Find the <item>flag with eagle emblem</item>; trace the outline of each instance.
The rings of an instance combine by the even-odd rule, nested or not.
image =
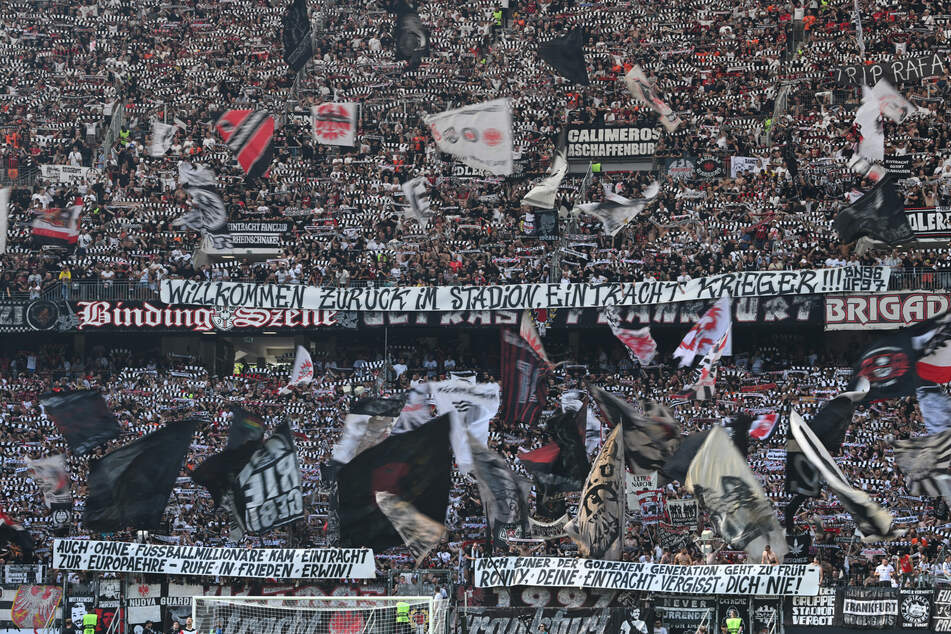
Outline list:
[[[341,103],[328,102],[312,106],[312,130],[315,141],[320,144],[342,146],[355,146],[356,142],[357,120],[359,103]]]

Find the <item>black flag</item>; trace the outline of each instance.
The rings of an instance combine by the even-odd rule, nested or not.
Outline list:
[[[911,329],[905,329],[893,335],[880,338],[864,351],[854,369],[854,376],[867,378],[870,384],[869,400],[884,400],[913,395],[920,383],[916,369],[918,354],[913,347]]]
[[[40,402],[46,414],[54,423],[63,435],[73,454],[80,456],[84,455],[94,448],[119,436],[121,430],[114,416],[99,393],[92,390],[52,392],[40,395]]]
[[[394,494],[434,521],[443,524],[449,499],[451,467],[449,435],[451,418],[446,414],[410,432],[393,435],[377,445],[365,450],[340,468],[337,478],[340,546],[364,546],[379,550],[403,544],[403,540],[377,505],[375,494],[379,491],[386,491]]]
[[[231,495],[234,517],[242,532],[260,534],[294,521],[304,516],[301,477],[295,443],[288,423],[286,421],[275,429],[273,435],[260,447],[253,454],[238,472],[232,486]]]
[[[583,53],[583,48],[585,37],[583,29],[578,27],[564,36],[558,37],[539,45],[538,51],[540,57],[554,68],[560,75],[577,84],[588,85],[589,81]]]
[[[419,66],[422,60],[429,53],[429,32],[422,23],[418,14],[405,0],[399,0],[391,4],[389,10],[396,14],[395,24],[393,37],[396,44],[396,55],[398,59],[408,60],[407,70],[412,70]]]
[[[136,440],[92,462],[87,480],[88,492],[84,521],[89,530],[104,532],[126,528],[153,529],[159,526],[171,492],[185,459],[197,423],[193,420],[169,423],[157,431]]]
[[[314,53],[312,41],[312,30],[308,15],[306,0],[294,0],[289,6],[283,18],[283,31],[282,36],[284,48],[283,58],[293,71],[297,72],[301,70],[311,58]]]
[[[235,405],[232,408],[232,420],[226,449],[236,449],[250,442],[256,443],[263,438],[264,430],[264,424],[261,418],[239,406]]]
[[[674,454],[681,441],[681,428],[668,409],[658,402],[648,400],[641,402],[643,413],[636,412],[632,406],[622,399],[594,385],[591,389],[592,396],[611,425],[621,424],[623,428],[625,457],[628,466],[634,473],[646,473],[661,468],[670,456]]]
[[[32,563],[35,544],[33,538],[23,525],[14,520],[2,510],[0,510],[0,548],[5,547],[9,549],[10,561],[24,563]]]
[[[509,536],[526,537],[529,531],[527,498],[530,488],[530,484],[511,470],[503,457],[485,447],[469,434],[468,441],[473,457],[473,463],[479,491],[485,510],[491,538],[489,549],[490,556],[494,544],[505,543]]]
[[[862,236],[867,236],[891,244],[896,244],[913,239],[914,235],[904,212],[903,201],[896,190],[894,177],[889,175],[882,178],[876,186],[851,205],[841,210],[835,219],[834,226],[843,242],[851,242]]]
[[[559,452],[554,464],[553,473],[578,481],[578,490],[590,471],[590,466],[581,432],[579,433],[579,417],[584,421],[587,414],[587,407],[582,407],[574,412],[563,412],[549,419],[546,426],[549,434],[558,446]]]
[[[264,432],[264,424],[260,417],[251,413],[237,405],[232,405],[232,420],[227,444],[225,450],[206,459],[190,473],[191,478],[197,483],[208,488],[216,505],[221,505],[225,494],[239,472],[261,446]]]

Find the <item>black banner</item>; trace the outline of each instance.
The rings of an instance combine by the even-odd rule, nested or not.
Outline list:
[[[227,225],[230,236],[232,248],[279,248],[283,246],[284,242],[283,236],[290,231],[291,223],[287,222],[228,222]]]
[[[643,631],[648,631],[639,608],[624,609],[620,608],[586,608],[564,609],[542,608],[504,608],[482,607],[459,610],[454,632],[461,634],[531,634],[538,632],[570,632],[574,634],[636,634]],[[672,629],[669,634],[675,634]]]
[[[808,564],[811,562],[810,549],[812,545],[812,536],[808,533],[796,533],[794,534],[787,534],[786,537],[788,552],[786,556],[783,560],[783,564]]]
[[[294,72],[300,71],[314,54],[312,42],[312,31],[309,19],[306,0],[294,0],[288,7],[282,21],[283,59]]]
[[[80,456],[84,455],[94,448],[119,436],[121,430],[117,421],[100,394],[92,389],[75,391],[49,392],[40,396],[40,403],[46,414],[54,423],[65,439],[73,454]]]
[[[882,77],[894,85],[909,81],[919,82],[924,78],[947,73],[939,54],[933,53],[927,55],[868,65],[862,64],[837,68],[833,71],[836,75],[835,79],[841,85],[874,86]]]
[[[762,632],[782,632],[781,623],[782,609],[781,600],[776,598],[757,597],[753,597],[751,601],[749,617],[750,615],[751,630],[752,634],[759,634]]]
[[[525,229],[525,233],[529,236],[534,237],[542,241],[553,241],[557,240],[559,236],[558,215],[557,209],[545,210],[537,209],[526,214]]]
[[[683,156],[675,158],[669,158],[665,160],[665,171],[666,175],[677,181],[692,181],[695,177],[697,173],[697,159],[693,156]]]
[[[898,620],[899,590],[894,588],[882,587],[848,587],[845,593],[842,610],[842,621],[845,626],[868,628],[896,628]]]
[[[933,606],[932,632],[951,632],[951,588],[940,588],[935,591]]]
[[[656,597],[655,607],[657,615],[670,634],[696,634],[700,625],[706,625],[708,632],[718,631],[718,627],[716,623],[717,609],[717,598],[712,596],[661,596]]]
[[[644,159],[653,157],[656,149],[656,144],[660,137],[662,128],[652,123],[645,123],[626,126],[604,126],[570,125],[567,134],[567,157],[569,161],[584,162],[591,161],[595,162],[634,159]]]
[[[698,521],[698,511],[697,502],[694,498],[684,500],[668,500],[667,509],[671,524],[676,527],[683,527],[696,526]]]
[[[929,627],[933,610],[932,607],[933,591],[929,589],[902,589],[899,596],[899,617],[900,627],[906,629],[925,629]]]
[[[831,627],[836,623],[836,594],[834,588],[820,587],[817,596],[807,597],[796,596],[785,601],[786,615],[784,625],[801,626],[812,626]]]
[[[749,598],[745,596],[722,596],[717,598],[717,619],[716,624],[712,627],[708,627],[708,631],[716,631],[725,627],[728,618],[740,618],[742,622],[739,634],[753,634],[750,612]]]
[[[891,154],[886,154],[883,159],[883,166],[887,169],[889,173],[895,176],[899,180],[910,178],[913,176],[912,169],[912,155],[907,154],[903,155]]]
[[[905,209],[905,215],[917,239],[946,239],[951,237],[951,208],[945,207],[935,208],[913,208]]]
[[[288,422],[284,422],[277,428],[272,436],[252,455],[250,460],[238,474],[233,487],[233,492],[236,516],[244,531],[259,534],[294,521],[304,516],[301,478],[295,444]]]
[[[695,170],[695,175],[702,180],[714,180],[724,177],[724,171],[723,162],[719,159],[707,156],[701,159],[696,163]]]

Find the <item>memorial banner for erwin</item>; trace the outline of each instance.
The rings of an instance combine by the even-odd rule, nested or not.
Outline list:
[[[742,565],[678,566],[589,559],[546,557],[499,557],[477,559],[475,569],[475,587],[517,586],[521,585],[590,588],[607,588],[621,590],[686,594],[739,594],[765,596],[813,596],[819,591],[819,571],[817,567],[802,565]]]
[[[693,279],[683,283],[664,281],[626,282],[598,284],[582,283],[555,284],[549,283],[473,286],[339,288],[229,282],[201,282],[185,280],[161,280],[161,299],[165,304],[307,310],[391,312],[513,310],[552,308],[592,308],[643,305],[700,300],[715,300],[728,294],[731,298],[861,292],[882,293],[888,289],[890,268],[879,266],[778,271],[755,271],[721,274]]]
[[[365,548],[342,549],[334,548],[297,549],[267,548],[228,548],[164,545],[70,539],[53,539],[53,568],[65,570],[78,570],[121,573],[144,573],[174,575],[220,576],[291,579],[342,578],[375,578],[375,568],[373,550]]]

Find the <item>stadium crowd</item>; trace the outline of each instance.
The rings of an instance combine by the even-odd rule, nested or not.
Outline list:
[[[1,176],[14,185],[6,253],[0,256],[0,297],[37,294],[63,281],[127,281],[153,290],[164,277],[333,285],[525,282],[562,278],[574,281],[672,280],[728,271],[825,267],[857,262],[950,272],[947,250],[872,251],[859,256],[837,240],[831,218],[867,184],[846,167],[858,138],[853,122],[861,90],[836,85],[831,68],[949,49],[951,9],[945,1],[863,2],[865,59],[856,53],[850,0],[797,3],[691,0],[665,2],[511,0],[508,9],[491,0],[422,2],[419,14],[432,31],[432,52],[415,71],[392,57],[392,17],[374,0],[312,3],[319,53],[298,79],[281,60],[279,29],[285,2],[250,0],[224,2],[103,0],[88,4],[53,0],[0,3],[0,82]],[[356,352],[340,366],[319,358],[315,384],[285,397],[277,396],[287,372],[268,370],[221,377],[138,350],[99,349],[74,358],[56,345],[0,358],[0,503],[39,537],[48,535],[47,518],[23,460],[65,451],[65,444],[37,406],[37,396],[54,385],[101,389],[126,432],[106,450],[197,410],[208,414],[187,460],[190,467],[223,446],[228,427],[227,402],[237,401],[275,421],[282,414],[296,422],[301,467],[314,503],[304,531],[278,530],[247,544],[325,543],[327,496],[319,476],[355,395],[405,390],[413,380],[470,368],[489,378],[496,372],[454,358],[454,368],[419,351],[383,375],[351,373]],[[911,401],[861,407],[843,446],[842,470],[909,528],[904,541],[865,545],[852,538],[850,518],[829,494],[803,508],[796,525],[809,534],[826,581],[917,583],[951,574],[946,548],[951,536],[947,507],[908,495],[883,433],[905,438],[921,429],[920,413]],[[634,198],[655,178],[663,182],[660,197],[615,238],[606,237],[590,215],[570,219],[561,241],[543,242],[526,234],[530,211],[519,201],[551,162],[559,129],[568,121],[635,122],[656,116],[632,101],[618,79],[635,63],[649,72],[685,124],[658,144],[655,173],[596,173],[582,192],[582,173],[565,178],[557,207],[601,199],[604,187]],[[780,341],[723,364],[715,401],[670,403],[686,432],[708,426],[744,408],[810,413],[845,387],[849,371],[810,341]],[[202,237],[172,223],[187,210],[175,178],[182,159],[209,166],[216,171],[230,219],[293,222],[280,256],[254,265],[236,258],[196,267],[191,258]],[[947,74],[901,88],[919,110],[900,126],[885,121],[887,154],[912,156],[912,175],[902,182],[906,206],[948,205],[951,200]],[[419,115],[498,97],[512,97],[518,156],[516,177],[459,175],[448,156],[438,153]],[[235,105],[270,110],[280,121],[269,175],[249,183],[212,127],[214,113]],[[685,374],[660,367],[637,371],[624,356],[593,350],[577,362],[586,381],[620,392],[630,400],[650,397],[668,401],[686,382]],[[169,539],[181,544],[228,544],[228,518],[183,474],[165,516]],[[447,538],[425,565],[467,569],[485,525],[474,481],[456,474]],[[559,78],[535,55],[536,42],[583,24],[592,86],[580,89]],[[36,209],[67,206],[78,194],[84,202],[80,236],[73,254],[34,248],[30,228]],[[362,106],[357,148],[317,145],[309,132],[311,104],[354,100]],[[769,440],[752,444],[751,461],[778,513],[788,500],[778,450],[785,447],[785,421]],[[692,543],[684,554],[657,547],[656,527],[631,517],[624,559],[703,562]],[[430,181],[433,217],[426,232],[396,213],[401,182],[417,174]],[[519,470],[518,452],[544,443],[542,428],[492,426],[491,444]],[[182,124],[166,157],[147,154],[152,119]],[[710,177],[670,174],[666,159],[712,158],[721,173]],[[79,535],[87,458],[69,457],[76,516],[72,534]],[[39,175],[43,164],[90,168],[71,184]],[[405,549],[395,549],[378,557],[380,568],[413,566]],[[733,173],[733,157],[760,158],[760,171]],[[581,375],[559,375],[550,405],[561,391],[580,387]],[[569,540],[555,540],[544,548],[569,553]],[[718,562],[739,560],[740,554],[721,550]],[[673,500],[686,494],[673,483],[665,492]]]
[[[96,456],[166,423],[199,413],[204,417],[156,539],[188,545],[320,545],[328,543],[328,485],[321,477],[350,406],[361,395],[401,393],[414,381],[442,378],[467,369],[465,350],[457,364],[449,353],[433,368],[423,366],[429,355],[405,358],[400,363],[378,372],[359,372],[346,365],[371,356],[356,351],[350,361],[315,360],[318,377],[312,386],[296,388],[288,397],[277,392],[286,382],[286,367],[245,368],[240,375],[215,377],[182,359],[164,358],[147,351],[94,348],[86,359],[69,359],[58,346],[3,359],[1,444],[5,455],[0,481],[6,511],[26,524],[36,537],[38,559],[48,558],[49,517],[24,460],[67,451],[63,439],[37,406],[38,395],[52,387],[94,388],[102,391],[124,430],[122,436],[92,453]],[[784,477],[788,412],[794,408],[808,420],[823,402],[845,389],[850,373],[807,337],[786,336],[767,341],[753,353],[740,353],[720,370],[715,399],[697,402],[679,396],[690,374],[662,364],[637,369],[611,344],[596,347],[555,375],[545,418],[556,411],[561,393],[592,383],[631,399],[652,398],[665,400],[687,433],[708,427],[742,411],[781,414],[776,430],[766,441],[750,441],[750,463],[780,517],[791,497],[785,490]],[[802,555],[822,566],[825,583],[928,585],[950,575],[947,549],[951,535],[948,510],[934,499],[909,496],[886,436],[909,437],[921,429],[920,415],[913,400],[860,407],[846,437],[839,464],[852,483],[869,492],[908,533],[898,541],[868,544],[856,539],[850,516],[829,492],[802,507],[796,518],[797,531],[811,537]],[[306,522],[233,542],[228,512],[215,508],[208,492],[183,475],[226,444],[232,402],[240,403],[273,424],[286,417],[293,422],[307,501],[313,500]],[[465,580],[472,557],[484,551],[485,519],[474,479],[455,471],[447,520],[448,534],[423,567],[456,570]],[[631,505],[623,556],[624,560],[664,563],[749,562],[743,551],[724,550],[704,555],[695,540],[710,523],[704,512],[684,543],[665,550],[658,534],[667,529]],[[548,442],[544,424],[501,423],[497,418],[490,425],[490,446],[504,456],[515,470],[527,475],[518,453]],[[88,458],[68,455],[74,501],[71,535],[91,534],[81,524]],[[565,538],[539,543],[511,543],[512,553],[572,554],[577,548]],[[402,547],[376,553],[380,571],[412,569],[413,558]],[[690,497],[676,481],[663,488],[666,501]],[[886,556],[894,569],[883,577],[877,565]],[[567,494],[567,509],[572,514],[579,493]],[[111,539],[134,539],[133,530],[111,535]],[[485,381],[497,375],[474,367]],[[597,423],[602,439],[609,428]]]
[[[845,167],[858,137],[852,122],[861,90],[836,85],[832,68],[860,62],[850,33],[849,2],[808,3],[802,7],[754,2],[594,3],[519,1],[497,14],[494,2],[422,2],[419,13],[432,30],[432,54],[412,72],[392,58],[392,18],[373,0],[313,5],[319,52],[297,81],[281,60],[279,32],[283,4],[240,0],[225,3],[101,2],[83,6],[50,0],[39,13],[27,2],[8,2],[1,8],[4,94],[0,95],[0,124],[4,142],[0,170],[24,188],[14,191],[0,293],[6,296],[41,291],[61,280],[127,281],[153,289],[164,276],[330,285],[524,282],[554,279],[605,280],[674,279],[727,271],[819,267],[859,261],[938,270],[947,267],[946,251],[874,252],[857,257],[837,241],[830,221],[864,184]],[[619,79],[634,63],[650,72],[685,122],[673,135],[662,134],[656,153],[657,173],[597,173],[583,193],[580,173],[564,179],[557,207],[599,199],[604,185],[632,197],[655,177],[664,183],[660,198],[613,239],[602,234],[596,218],[582,214],[554,244],[525,235],[532,213],[519,200],[550,163],[558,131],[566,121],[635,122],[655,117],[632,100]],[[217,172],[230,220],[290,220],[282,255],[253,265],[239,258],[192,265],[201,237],[172,223],[187,210],[174,174],[181,159],[209,165]],[[518,168],[514,177],[455,175],[452,158],[438,152],[420,118],[423,113],[498,97],[512,97]],[[899,127],[886,121],[886,153],[913,157],[904,190],[907,206],[946,204],[951,196],[951,156],[947,155],[946,75],[901,87],[919,110]],[[921,54],[948,46],[944,2],[870,5],[863,29],[868,61]],[[249,183],[213,128],[214,114],[229,106],[270,110],[279,120],[273,163],[267,177]],[[586,29],[591,86],[581,89],[554,75],[535,55],[535,43],[578,24]],[[30,226],[35,209],[69,205],[78,193],[86,202],[77,249],[70,257],[32,248]],[[360,102],[362,110],[356,148],[317,145],[309,131],[309,106],[331,100]],[[400,182],[418,174],[430,180],[433,218],[426,232],[396,213]],[[154,118],[181,125],[166,156],[154,159],[145,151]],[[666,170],[667,159],[712,159],[720,168],[710,176]],[[71,185],[33,174],[41,164],[89,168]],[[735,173],[732,157],[756,158],[753,172]],[[112,137],[105,134],[116,109],[125,125]],[[101,148],[104,135],[116,144]]]

